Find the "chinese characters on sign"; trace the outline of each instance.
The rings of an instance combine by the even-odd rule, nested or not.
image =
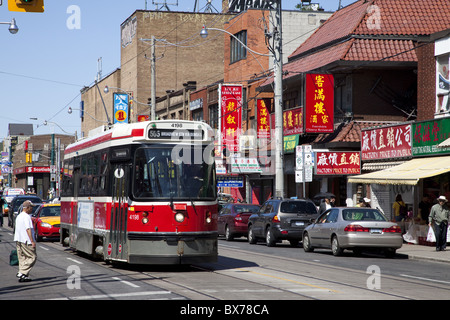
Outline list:
[[[220,89],[221,99],[221,104],[220,108],[222,145],[226,147],[229,151],[234,152],[239,151],[239,138],[241,131],[242,123],[241,125],[242,111],[242,85],[221,85]]]
[[[303,108],[298,108],[289,110],[283,112],[283,135],[285,136],[304,133],[303,132]]]
[[[334,79],[332,75],[328,74],[306,74],[306,90],[305,113],[305,132],[310,133],[330,133],[334,131]]]
[[[362,130],[361,135],[361,142],[362,160],[368,160],[387,159],[411,156],[411,124],[395,126],[374,129]]]
[[[449,147],[438,147],[439,144],[443,142],[450,137],[450,118],[441,118],[429,121],[417,122],[412,125],[413,138],[412,145],[412,152],[413,156],[433,155],[436,154],[449,153],[450,149]]]
[[[264,138],[269,139],[270,139],[270,116],[269,109],[270,99],[257,99],[257,138],[260,139]]]
[[[128,94],[116,93],[114,93],[114,98],[113,96],[114,104],[114,123],[128,123],[128,110],[129,98]]]
[[[318,175],[346,175],[361,174],[360,151],[349,151],[347,152],[316,152],[316,164],[317,162],[316,173]]]

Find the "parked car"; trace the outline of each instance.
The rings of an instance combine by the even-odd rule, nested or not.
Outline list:
[[[321,215],[310,225],[303,231],[303,247],[306,252],[310,252],[317,248],[331,248],[333,255],[338,256],[342,254],[344,249],[352,249],[357,255],[365,249],[381,248],[388,257],[393,257],[397,249],[401,247],[403,242],[401,228],[395,223],[391,222],[377,209],[362,207],[334,207],[326,211]]]
[[[248,234],[248,218],[254,213],[258,212],[261,206],[252,204],[227,203],[222,209],[219,213],[218,220],[218,231],[219,235],[225,235],[225,239],[228,241],[232,240],[236,237],[247,236]]]
[[[40,197],[33,195],[18,195],[13,199],[9,205],[8,218],[8,226],[13,227],[14,227],[16,217],[20,212],[19,213],[19,208],[24,201],[29,200],[34,204],[38,204],[42,203],[42,199]]]
[[[301,199],[272,199],[265,202],[260,209],[259,212],[254,214],[249,217],[248,232],[248,240],[250,244],[255,244],[260,239],[265,239],[266,246],[273,246],[278,242],[282,240],[288,240],[292,246],[297,246],[301,240],[304,228],[311,223],[312,219],[317,218],[318,214],[317,208],[311,200]]]
[[[61,204],[42,204],[36,207],[38,208],[32,216],[33,226],[35,231],[35,235],[36,241],[40,241],[44,238],[59,238],[60,234],[60,220]]]

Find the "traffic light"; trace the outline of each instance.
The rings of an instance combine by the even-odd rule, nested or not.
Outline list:
[[[26,155],[26,163],[32,163],[32,154],[31,152],[27,152]]]
[[[8,0],[8,7],[9,11],[24,12],[44,12],[44,0]]]

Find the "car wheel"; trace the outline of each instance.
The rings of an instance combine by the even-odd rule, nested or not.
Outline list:
[[[230,241],[234,239],[233,234],[232,234],[230,229],[228,225],[227,225],[225,229],[225,239],[228,241]]]
[[[314,249],[311,245],[310,237],[309,237],[308,233],[305,233],[303,236],[303,247],[305,252],[313,252],[314,250]]]
[[[275,246],[276,242],[275,238],[274,237],[273,233],[270,227],[268,227],[266,231],[266,244],[268,247],[272,247]]]
[[[339,242],[337,236],[334,236],[332,239],[331,246],[333,255],[335,256],[339,256],[342,255],[343,251],[344,250],[340,247]]]
[[[248,228],[248,240],[249,244],[256,244],[257,242],[257,240],[254,234],[253,229],[251,224]]]

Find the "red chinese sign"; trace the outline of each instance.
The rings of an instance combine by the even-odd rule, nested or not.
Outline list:
[[[306,95],[305,108],[305,132],[310,133],[330,133],[334,131],[334,80],[333,75],[327,74],[306,74]]]
[[[303,108],[298,108],[289,110],[283,112],[283,134],[284,136],[297,134],[302,134],[303,132]]]
[[[221,95],[221,104],[220,108],[222,144],[224,146],[231,152],[235,152],[239,151],[239,140],[242,123],[241,125],[242,111],[242,85],[221,85],[220,93]]]
[[[361,172],[360,151],[349,151],[347,152],[316,152],[316,160],[317,165],[316,175],[349,175],[360,174]]]
[[[411,124],[405,124],[407,125],[394,126],[363,130],[361,132],[361,144],[362,160],[392,159],[393,158],[408,157],[412,155],[411,136]]]
[[[270,103],[270,99],[257,99],[257,137],[258,139],[263,138],[270,138],[270,119],[269,108],[268,107]]]

